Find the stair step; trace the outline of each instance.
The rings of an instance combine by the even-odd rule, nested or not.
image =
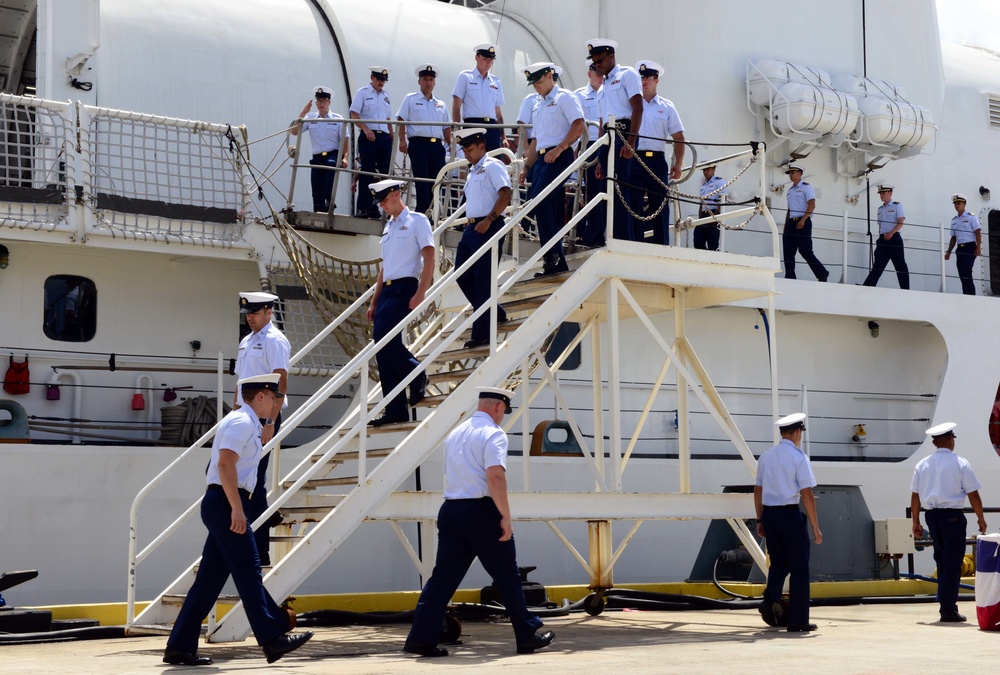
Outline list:
[[[429,382],[436,385],[441,383],[450,382],[462,381],[468,378],[476,369],[458,369],[460,370],[445,371],[429,374],[428,378]]]
[[[534,278],[530,276],[515,283],[507,292],[504,297],[513,296],[525,297],[529,295],[536,295],[544,293],[549,294],[560,286],[572,276],[573,272],[569,271],[557,274]]]
[[[418,403],[414,407],[436,407],[445,401],[448,394],[428,394]],[[368,405],[369,410],[372,410],[378,402],[370,402]]]
[[[371,426],[367,427],[367,432],[369,436],[379,434],[384,434],[398,432],[408,432],[413,430],[419,425],[420,421],[408,421],[375,427]],[[340,429],[339,435],[344,436],[350,432],[350,428]],[[429,379],[433,380],[434,375],[430,375]]]
[[[438,361],[447,361],[462,360],[472,358],[484,358],[490,355],[490,347],[488,344],[470,348],[461,347],[442,352],[437,358]],[[416,358],[421,361],[425,361],[427,354],[419,354]],[[455,344],[464,344],[460,341]],[[502,340],[498,340],[498,344],[502,342]]]
[[[186,594],[165,594],[160,598],[163,605],[182,606],[186,598]],[[223,594],[218,597],[218,602],[225,604],[234,605],[240,601],[240,597],[237,595],[231,595]]]
[[[303,487],[305,489],[328,486],[351,485],[357,484],[358,476],[342,476],[340,477],[333,477],[317,478],[308,480]],[[287,489],[294,485],[295,481],[283,481],[282,486]]]
[[[527,316],[511,318],[508,321],[498,325],[498,334],[507,334],[513,332],[527,321]],[[456,344],[462,344],[471,338],[471,327],[459,333],[456,339]]]
[[[346,461],[358,460],[360,456],[360,452],[356,450],[354,451],[338,453],[331,459],[331,463],[342,463]],[[384,457],[391,453],[394,448],[378,448],[366,450],[366,458],[379,458]],[[318,462],[322,455],[311,455],[310,460],[314,463]],[[281,509],[283,512],[285,509]]]
[[[170,635],[173,629],[173,624],[133,624],[127,627],[127,635]]]
[[[548,299],[549,295],[541,295],[517,299],[510,301],[501,301],[501,304],[509,317],[520,316],[526,316],[535,311]]]
[[[273,543],[288,542],[292,543],[296,543],[304,538],[304,535],[282,535],[270,534],[270,541]]]

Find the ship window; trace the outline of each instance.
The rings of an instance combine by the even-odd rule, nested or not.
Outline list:
[[[44,307],[43,326],[44,334],[52,340],[72,342],[85,342],[94,338],[96,331],[97,307],[97,293],[96,284],[90,279],[73,275],[55,275],[47,278],[44,285]]]
[[[988,110],[989,124],[990,128],[1000,129],[1000,94],[987,94]]]

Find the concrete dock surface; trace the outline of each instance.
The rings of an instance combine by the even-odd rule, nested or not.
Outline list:
[[[400,652],[408,626],[394,625],[317,628],[315,637],[299,650],[268,666],[252,638],[239,644],[201,644],[199,655],[211,657],[215,662],[194,672],[237,673],[369,674],[445,672],[463,673],[496,669],[511,673],[565,673],[569,672],[688,673],[728,672],[743,673],[908,673],[977,672],[1000,648],[1000,633],[979,631],[973,602],[961,602],[959,609],[970,621],[962,624],[940,624],[935,603],[887,604],[813,607],[810,619],[820,627],[814,633],[791,633],[765,625],[756,610],[608,611],[595,618],[581,613],[546,620],[546,628],[557,632],[552,646],[529,655],[516,655],[510,624],[463,622],[462,644],[449,647],[448,658],[419,658]],[[45,673],[100,674],[178,672],[182,669],[161,662],[165,636],[22,645],[0,645],[0,669],[4,674]]]

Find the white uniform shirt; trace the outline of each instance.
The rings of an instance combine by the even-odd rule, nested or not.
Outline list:
[[[923,509],[937,509],[941,508],[960,509],[964,507],[967,494],[979,490],[982,486],[968,461],[946,448],[937,448],[935,452],[919,461],[915,468],[910,491],[918,494]]]
[[[501,83],[499,78],[489,73],[483,78],[477,68],[460,72],[451,96],[462,99],[462,112],[463,118],[487,118],[492,120],[496,118],[496,108],[504,105],[504,97]]]
[[[359,89],[356,93],[349,110],[359,115],[360,119],[384,119],[388,120],[391,116],[391,104],[388,94],[384,89],[378,93],[370,84]],[[371,123],[367,125],[372,131],[379,131],[388,132],[388,124]]]
[[[632,115],[631,98],[636,95],[642,96],[641,78],[636,70],[627,66],[617,65],[606,77],[601,92],[601,117],[606,124],[612,114],[618,122],[623,119],[631,119]]]
[[[390,219],[387,223],[381,239],[383,281],[400,279],[409,277],[420,278],[423,263],[421,252],[424,247],[434,246],[432,230],[428,219],[423,214],[415,213],[404,207],[398,217]]]
[[[951,222],[951,233],[956,239],[957,244],[971,243],[976,241],[975,232],[981,228],[977,215],[966,211],[960,215],[956,215]]]
[[[445,474],[444,499],[472,499],[490,496],[486,474],[486,469],[493,466],[501,466],[506,469],[508,442],[506,433],[485,412],[477,411],[468,420],[457,427],[450,433],[444,444],[445,459],[444,476]]]
[[[713,177],[703,183],[700,189],[700,196],[704,198],[704,204],[702,208],[706,208],[714,211],[718,209],[720,204],[721,195],[728,194],[728,190],[725,187],[726,180],[714,174]],[[719,192],[710,197],[705,196],[721,189]]]
[[[490,213],[497,200],[499,191],[504,187],[511,188],[511,181],[504,163],[492,157],[484,155],[480,162],[469,169],[464,189],[466,201],[466,215],[470,218],[480,219]]]
[[[522,100],[516,121],[520,124],[533,124],[535,107],[542,98],[536,93],[530,93]],[[525,129],[527,140],[534,138],[535,134],[533,127],[529,127]]]
[[[808,208],[808,201],[815,199],[815,191],[811,184],[801,181],[796,185],[789,187],[786,193],[788,213],[791,217],[796,218],[803,216]]]
[[[782,506],[799,504],[802,489],[813,487],[817,484],[809,461],[805,454],[788,439],[782,439],[780,443],[762,454],[758,460],[755,485],[762,488],[762,503],[767,506]]]
[[[889,232],[895,228],[898,220],[905,217],[904,209],[900,203],[896,201],[890,201],[889,203],[879,206],[877,213],[877,221],[879,225],[879,233],[884,234]]]
[[[450,122],[449,112],[444,102],[434,97],[427,98],[418,90],[405,96],[396,116],[410,123],[406,125],[407,138],[417,137],[444,138],[444,126],[425,126],[413,123],[422,121],[439,122]]]
[[[239,345],[237,361],[234,369],[238,380],[259,375],[270,374],[277,370],[289,371],[290,343],[280,330],[274,327],[273,323],[269,323],[255,333],[253,332],[243,338]],[[237,386],[237,403],[242,406],[244,402],[241,392]],[[286,396],[282,403],[282,410],[288,406],[288,401]]]
[[[310,123],[303,121],[303,127],[308,133],[313,154],[328,153],[339,151],[341,140],[346,133],[344,124],[330,123]],[[312,111],[304,115],[304,120],[321,118],[318,112]],[[343,119],[341,115],[329,111],[322,119]]]
[[[581,104],[586,122],[599,122],[601,117],[599,91],[595,91],[589,84],[574,91],[574,92]],[[595,127],[588,124],[587,127],[590,141],[596,140],[601,135],[599,130]]]
[[[669,153],[672,149],[672,142],[671,137],[676,133],[684,131],[681,120],[672,102],[656,94],[650,101],[643,100],[643,114],[639,132],[640,136],[636,148],[641,151],[663,151]]]
[[[210,462],[206,476],[206,485],[222,484],[219,471],[220,450],[225,449],[235,452],[238,456],[236,467],[239,488],[252,492],[256,484],[258,462],[262,451],[261,438],[262,428],[259,419],[250,406],[245,406],[231,412],[222,420],[213,442]]]
[[[582,107],[577,97],[570,92],[554,85],[548,94],[536,104],[534,119],[536,144],[537,149],[549,148],[558,145],[565,138],[574,122],[583,119],[583,112]]]

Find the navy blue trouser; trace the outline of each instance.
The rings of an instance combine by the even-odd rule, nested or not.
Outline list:
[[[764,595],[765,601],[780,602],[785,578],[790,575],[788,625],[806,625],[809,621],[809,567],[810,543],[806,526],[807,517],[797,505],[783,506],[768,506],[764,505],[761,520],[763,526],[770,563]]]
[[[661,152],[656,152],[647,157],[647,151],[638,151],[638,156],[646,168],[641,167],[637,161],[633,161],[630,182],[633,186],[629,191],[629,201],[634,212],[642,214],[644,206],[644,196],[648,193],[649,214],[655,213],[662,203],[663,207],[658,216],[649,221],[633,220],[633,233],[637,241],[644,241],[646,227],[652,224],[653,234],[652,243],[669,245],[669,202],[665,203],[667,191],[659,182],[667,183],[669,179],[669,169],[665,154]]]
[[[487,128],[484,140],[486,152],[488,152],[502,147],[503,135],[503,130],[498,127],[493,128]],[[491,118],[483,118],[479,117],[475,118],[470,117],[462,119],[465,124],[499,124],[498,120]]]
[[[266,475],[271,453],[261,458],[258,464],[256,484],[249,501],[249,508],[246,512],[248,522],[252,523],[268,508],[267,499],[268,488]],[[270,566],[269,548],[270,538],[270,528],[265,525],[254,531],[254,537],[261,565]],[[276,435],[280,429],[282,419],[280,411],[274,423],[274,434]]]
[[[386,132],[375,132],[375,141],[369,141],[363,132],[358,133],[358,151],[360,159],[360,167],[362,171],[379,173],[384,177],[388,176],[390,167],[392,144],[390,135]],[[372,182],[377,182],[381,179],[360,174],[357,191],[357,211],[359,215],[372,214],[377,210],[377,206],[374,202],[369,187]]]
[[[577,232],[581,244],[592,247],[604,246],[605,242],[606,216],[606,202],[602,202],[594,207],[577,226]],[[596,178],[597,162],[587,170],[584,185],[586,202],[590,202],[597,194],[606,191],[606,180]]]
[[[709,223],[695,227],[693,235],[693,240],[694,248],[698,249],[719,251],[720,246],[721,232],[720,225],[713,223]],[[718,214],[718,210],[711,211],[699,210],[699,218],[704,218],[709,216],[713,213]]]
[[[376,343],[394,329],[410,312],[409,303],[419,286],[417,278],[406,278],[392,281],[390,285],[383,285],[376,307],[373,323],[373,338]],[[376,354],[376,358],[383,395],[386,395],[402,381],[419,363],[410,351],[403,345],[402,333],[398,334]],[[408,419],[406,388],[391,400],[384,410],[384,414],[399,419]]]
[[[501,543],[500,514],[491,497],[477,499],[446,500],[438,513],[438,551],[433,572],[423,589],[416,607],[413,623],[406,642],[424,645],[434,645],[438,643],[446,608],[474,560],[478,558],[500,592],[501,600],[511,619],[517,644],[526,644],[543,625],[542,621],[527,609],[517,564],[514,538]]]
[[[886,267],[888,262],[891,261],[896,272],[898,282],[901,289],[909,289],[909,272],[904,256],[904,242],[898,231],[887,242],[880,233],[877,240],[873,258],[873,265],[869,274],[863,283],[864,286],[875,286]]]
[[[829,275],[828,271],[814,254],[811,234],[812,224],[811,218],[807,218],[802,229],[795,228],[799,218],[788,216],[786,220],[782,236],[783,252],[783,257],[785,268],[785,278],[796,279],[795,268],[795,257],[797,252],[801,254],[818,280],[825,281]]]
[[[413,137],[408,139],[408,154],[410,159],[412,172],[414,177],[435,179],[445,163],[445,150],[441,139],[429,137]],[[426,213],[431,206],[433,198],[432,183],[415,182],[416,198],[416,213]]]
[[[324,213],[329,211],[332,200],[332,191],[336,172],[330,169],[314,168],[311,171],[311,187],[314,212]],[[340,150],[334,150],[329,152],[313,155],[309,165],[320,166],[337,167],[337,161]]]
[[[489,254],[484,254],[464,273],[458,279],[458,285],[474,310],[485,304],[490,298],[496,279],[492,276],[490,258]],[[492,223],[486,233],[481,234],[475,231],[475,223],[470,223],[466,226],[456,251],[455,267],[460,267],[479,249],[503,227],[505,219],[501,216]],[[472,339],[485,340],[489,338],[489,312],[485,312],[473,322]],[[498,304],[497,313],[498,324],[506,320],[506,312]],[[498,241],[498,262],[502,255],[505,235]]]
[[[969,243],[958,244],[955,249],[957,270],[962,284],[963,294],[970,295],[975,295],[975,285],[973,279],[973,269],[976,257],[975,253],[976,247],[976,242],[967,242]]]
[[[961,509],[933,509],[925,511],[925,519],[933,544],[933,557],[936,564],[938,581],[937,596],[941,611],[957,611],[957,603],[961,578],[961,570],[966,548],[966,533],[967,519]]]
[[[614,145],[609,151],[615,153],[615,179],[621,184],[621,197],[615,189],[613,235],[614,239],[642,241],[641,232],[637,234],[633,231],[633,219],[622,200],[622,196],[627,197],[629,193],[628,184],[632,183],[633,159],[623,159],[619,154],[623,144],[622,138],[611,129],[607,132],[614,134]],[[607,153],[600,153],[600,165],[604,176],[608,179],[608,160]],[[625,121],[627,130],[629,122]]]
[[[565,189],[559,185],[535,207],[534,212],[539,232],[539,240],[543,244],[551,240],[565,224]],[[543,161],[547,154],[539,154],[533,169],[533,193],[538,194],[553,182],[574,160],[573,151],[567,150],[560,154],[556,160],[551,163]],[[566,267],[566,263],[561,238],[545,255],[546,267]]]
[[[248,517],[248,527],[246,533],[238,534],[231,531],[231,508],[222,487],[210,486],[202,500],[201,517],[209,532],[195,579],[187,595],[167,642],[168,647],[192,653],[197,651],[201,625],[215,603],[230,575],[232,576],[257,643],[263,647],[290,630],[287,613],[280,609],[263,586],[257,550]],[[241,490],[244,513],[248,513],[249,497]]]

